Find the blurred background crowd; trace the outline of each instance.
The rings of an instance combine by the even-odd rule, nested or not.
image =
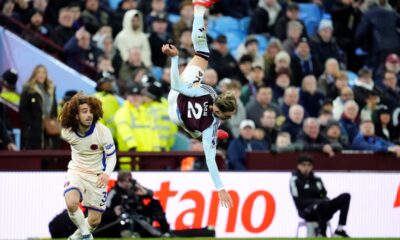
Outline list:
[[[245,170],[245,152],[256,151],[285,152],[298,151],[320,151],[330,156],[345,150],[363,150],[392,153],[400,158],[400,114],[400,1],[388,0],[220,0],[207,14],[208,41],[211,50],[209,67],[205,72],[203,82],[213,87],[217,92],[234,91],[238,101],[238,109],[234,117],[220,126],[230,133],[230,138],[219,143],[219,152],[226,157],[229,170]],[[2,0],[0,6],[0,22],[2,26],[96,82],[96,95],[103,103],[105,116],[101,121],[110,128],[120,151],[161,151],[182,150],[203,151],[201,143],[195,139],[190,139],[169,121],[166,100],[170,86],[170,61],[161,51],[162,44],[171,43],[179,48],[179,65],[182,71],[194,53],[191,37],[193,14],[192,1],[168,0],[70,0]],[[60,103],[54,94],[56,86],[44,65],[36,65],[29,79],[18,79],[18,70],[10,69],[2,73],[0,137],[3,149],[17,150],[12,132],[15,117],[8,109],[14,109],[21,122],[21,149],[54,149],[65,148],[65,144],[59,139],[55,119],[63,104],[80,90],[71,85]],[[190,157],[183,160],[181,170],[204,169],[205,163]],[[22,91],[16,91],[17,81],[24,82]]]

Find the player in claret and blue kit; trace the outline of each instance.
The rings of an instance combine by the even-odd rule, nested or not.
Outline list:
[[[101,217],[106,208],[107,186],[109,178],[116,164],[116,148],[110,130],[98,121],[103,115],[101,102],[95,97],[77,94],[68,102],[64,105],[61,113],[62,133],[62,138],[68,142],[71,146],[71,151],[72,159],[68,165],[68,170],[66,180],[64,187],[64,195],[67,208],[70,219],[78,228],[74,234],[68,238],[72,240],[78,239],[83,240],[93,239],[91,234],[101,221]],[[85,219],[83,212],[79,207],[81,201],[83,206],[88,209],[88,217]]]
[[[208,7],[218,1],[212,0],[194,0],[194,18],[192,34],[192,39],[195,51],[195,55],[180,76],[178,66],[178,52],[177,48],[169,44],[163,45],[162,49],[163,53],[171,57],[171,90],[168,97],[169,109],[169,115],[172,121],[181,127],[195,138],[202,136],[202,140],[206,158],[206,163],[219,196],[222,205],[228,207],[232,207],[232,200],[229,194],[225,189],[219,175],[218,169],[215,161],[217,140],[227,138],[228,134],[222,130],[218,130],[221,120],[227,120],[235,114],[237,105],[235,96],[230,92],[225,93],[218,96],[212,87],[202,83],[204,72],[208,65],[209,51],[207,43],[206,30],[204,24],[204,14]]]

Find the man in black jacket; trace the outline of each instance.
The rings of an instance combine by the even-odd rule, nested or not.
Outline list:
[[[303,155],[298,158],[297,170],[292,175],[290,182],[290,190],[300,217],[308,221],[314,221],[318,222],[317,234],[321,236],[326,236],[326,231],[327,223],[333,216],[336,211],[340,210],[339,224],[334,234],[339,237],[349,237],[345,230],[350,201],[350,194],[344,193],[331,200],[327,196],[327,192],[321,179],[313,174],[313,158],[307,155]]]
[[[142,234],[148,235],[148,233],[152,234],[151,229],[146,228],[147,225],[151,225],[153,221],[157,221],[159,223],[162,236],[166,237],[170,236],[170,229],[163,209],[159,201],[153,198],[153,191],[144,187],[135,180],[132,177],[130,172],[119,172],[118,174],[116,186],[110,190],[107,198],[105,215],[110,222],[114,221],[120,217],[121,222],[129,223],[130,220],[135,219],[135,226],[134,230],[138,231]],[[142,224],[143,220],[150,222],[144,225]],[[140,226],[144,229],[143,230],[136,228]]]

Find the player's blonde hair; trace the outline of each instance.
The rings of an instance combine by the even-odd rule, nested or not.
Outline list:
[[[215,99],[214,104],[218,107],[221,112],[235,112],[237,108],[237,101],[232,91],[226,91],[220,95]]]
[[[61,120],[61,124],[63,128],[72,128],[73,131],[77,131],[79,126],[79,121],[76,117],[79,113],[79,106],[83,104],[89,104],[90,110],[93,114],[93,123],[96,123],[99,119],[103,117],[102,103],[99,99],[93,96],[88,96],[81,94],[83,93],[78,93],[72,97],[70,101],[66,102],[63,107],[60,116]]]

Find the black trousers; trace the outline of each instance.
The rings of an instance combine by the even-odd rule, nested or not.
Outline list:
[[[153,199],[152,197],[151,201],[140,210],[139,209],[138,213],[150,218],[151,219],[157,221],[160,225],[160,231],[164,233],[169,231],[170,229],[168,222],[167,222],[165,214],[159,201],[160,200]]]
[[[330,220],[337,211],[340,211],[339,221],[339,225],[346,225],[347,218],[349,207],[351,197],[349,193],[343,193],[333,199],[317,203],[316,207],[313,207],[311,211],[307,214],[306,219],[312,219],[318,222],[319,228],[322,234],[325,234],[327,225],[326,223]]]

